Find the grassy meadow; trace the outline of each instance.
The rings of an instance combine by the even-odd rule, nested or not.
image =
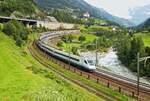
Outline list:
[[[96,35],[92,34],[80,33],[82,34],[77,35],[73,35],[77,38],[73,41],[74,42],[68,43],[63,42],[63,44],[61,48],[65,50],[65,51],[69,51],[69,47],[76,47],[80,48],[80,46],[84,44],[93,42],[96,38],[98,38]],[[81,35],[85,36],[86,40],[83,42],[82,43],[78,41],[78,39],[80,35]]]
[[[146,46],[150,47],[150,33],[137,33],[136,36],[142,37],[143,40],[145,45]]]

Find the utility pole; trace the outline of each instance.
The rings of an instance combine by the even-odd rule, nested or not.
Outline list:
[[[69,40],[69,70],[70,68],[70,58],[71,52],[71,48],[70,44],[71,42]]]
[[[146,62],[149,58],[150,60],[150,56],[140,58],[140,53],[138,51],[137,56],[137,96],[139,96],[139,92],[140,80],[140,62],[145,61],[144,67],[145,66],[146,68]]]
[[[140,53],[137,53],[137,96],[139,96],[139,81],[140,77],[139,68],[139,64],[140,60],[139,62],[140,58]]]
[[[95,43],[96,47],[96,66],[98,66],[98,41],[97,43],[98,40],[96,38],[96,45]]]

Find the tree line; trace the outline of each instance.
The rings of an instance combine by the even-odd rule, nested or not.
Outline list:
[[[133,34],[133,36],[121,34],[119,35],[118,36],[117,41],[115,45],[116,46],[114,46],[117,51],[117,55],[118,55],[120,61],[131,70],[134,72],[137,72],[137,55],[138,51],[140,53],[140,57],[142,57],[149,56],[150,54],[150,47],[146,47],[145,48],[144,43],[141,37],[134,36]],[[150,61],[148,60],[146,64],[148,65],[145,68],[144,66],[144,62],[142,63],[140,63],[140,68],[141,66],[140,70],[141,76],[150,76]]]

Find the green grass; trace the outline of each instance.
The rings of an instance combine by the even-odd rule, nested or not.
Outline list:
[[[42,57],[39,55],[40,58],[45,62],[51,65],[62,72],[64,74],[69,77],[76,79],[80,80],[78,81],[85,83],[83,84],[87,84],[92,87],[93,87],[98,90],[110,95],[111,98],[111,96],[119,99],[121,100],[119,101],[136,101],[136,100],[129,97],[123,94],[121,94],[118,92],[106,87],[107,86],[105,86],[101,84],[97,84],[96,81],[91,80],[87,79],[85,78],[87,77],[83,77],[67,70],[66,70],[62,67],[52,62],[47,60],[43,57]],[[35,51],[35,52],[37,55],[39,54]]]
[[[150,33],[137,33],[136,36],[142,37],[143,40],[145,45],[146,46],[150,47]]]
[[[95,29],[100,30],[112,31],[112,28],[107,26],[98,26],[95,25],[91,26],[87,29],[91,30]]]
[[[55,73],[48,69],[47,69],[36,61],[28,52],[26,47],[20,48],[17,47],[14,43],[14,41],[7,36],[0,32],[0,101],[37,101],[37,97],[38,98],[42,101],[47,101],[45,100],[52,101],[101,101],[102,99],[90,93],[76,85],[71,83],[68,81],[66,81],[59,76]],[[31,68],[33,66],[34,70],[38,70],[39,73],[33,72],[26,68]],[[48,76],[50,78],[47,78],[47,74]]]
[[[87,42],[91,42],[95,40],[97,38],[99,38],[95,35],[91,34],[83,34],[86,38],[85,44]]]
[[[69,51],[69,47],[71,46],[72,47],[79,47],[79,49],[81,45],[85,43],[89,43],[94,41],[97,37],[96,35],[92,34],[91,34],[82,33],[78,35],[74,35],[76,36],[76,41],[78,41],[78,37],[81,35],[85,36],[86,38],[86,39],[83,43],[79,42],[65,43],[64,42],[62,48],[67,51]]]
[[[95,23],[98,24],[106,24],[108,23],[104,20],[99,19],[95,19]]]
[[[86,27],[82,25],[79,26],[81,27],[79,27],[82,33],[83,32],[89,33],[97,30],[98,30],[111,31],[109,32],[113,31],[113,28],[108,26],[103,26],[93,25],[89,27]]]

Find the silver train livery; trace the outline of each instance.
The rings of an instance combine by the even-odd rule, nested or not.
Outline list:
[[[41,49],[43,50],[48,54],[64,62],[69,63],[70,61],[70,64],[80,69],[87,71],[92,71],[96,70],[95,61],[93,60],[82,57],[77,56],[72,54],[67,53],[63,51],[61,51],[55,48],[48,46],[44,41],[45,38],[49,37],[49,39],[54,38],[54,36],[56,37],[60,36],[56,33],[51,33],[46,35],[45,35],[40,38],[37,42],[37,46]]]

